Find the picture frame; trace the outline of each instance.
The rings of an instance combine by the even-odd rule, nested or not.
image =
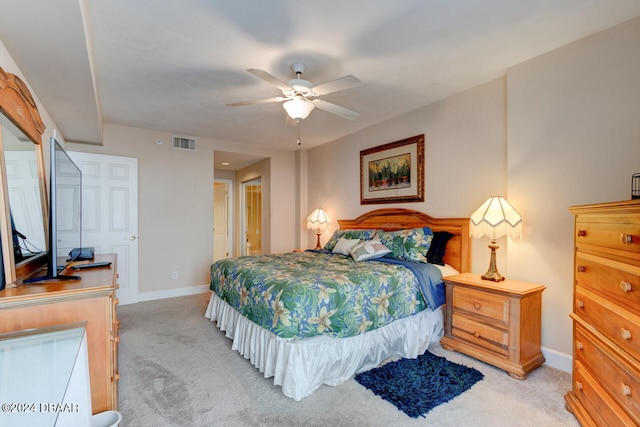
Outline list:
[[[370,204],[418,202],[424,202],[424,134],[423,134],[360,151],[360,196],[362,205]]]

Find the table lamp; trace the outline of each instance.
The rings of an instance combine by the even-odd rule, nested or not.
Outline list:
[[[507,234],[513,239],[519,239],[522,235],[522,219],[520,215],[503,197],[497,196],[493,196],[483,203],[470,217],[470,233],[472,237],[477,238],[487,235],[492,241],[488,246],[491,250],[489,270],[482,276],[482,279],[499,282],[505,279],[498,271],[496,265],[496,250],[500,247],[495,240]]]
[[[307,221],[307,229],[316,229],[317,241],[316,246],[314,249],[318,250],[322,249],[320,242],[321,233],[325,231],[331,222],[331,220],[324,210],[321,208],[317,208],[308,216]]]

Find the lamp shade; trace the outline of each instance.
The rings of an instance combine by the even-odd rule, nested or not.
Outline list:
[[[307,221],[307,229],[313,229],[321,231],[325,231],[331,222],[331,220],[324,210],[321,208],[317,208],[308,216]]]
[[[313,103],[308,101],[304,99],[300,95],[296,95],[292,100],[287,101],[283,103],[283,107],[291,118],[295,120],[301,120],[307,118],[310,113],[315,107]]]
[[[503,197],[493,196],[483,203],[470,217],[470,233],[475,239],[487,235],[492,241],[506,235],[510,236],[513,240],[522,238],[522,219],[520,215]]]

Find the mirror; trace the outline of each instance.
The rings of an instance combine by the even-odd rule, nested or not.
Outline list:
[[[1,115],[0,122],[3,143],[7,191],[9,201],[11,226],[12,230],[12,242],[14,246],[14,264],[19,264],[31,257],[41,255],[47,248],[45,237],[40,190],[40,186],[36,154],[36,145],[30,140],[14,125]]]
[[[41,139],[44,128],[32,97],[25,85],[18,77],[4,72],[0,67],[0,168],[2,180],[0,203],[1,209],[0,237],[2,245],[2,262],[6,287],[18,285],[25,278],[33,275],[46,265],[47,236],[46,205],[47,201],[44,180],[44,164]]]

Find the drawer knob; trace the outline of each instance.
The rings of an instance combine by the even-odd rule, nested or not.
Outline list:
[[[577,265],[577,271],[580,273],[585,272],[586,268],[585,266],[581,265]]]
[[[480,338],[480,333],[476,331],[473,332],[474,337],[479,338]]]
[[[631,292],[632,288],[631,284],[629,282],[625,281],[621,281],[620,284],[620,289],[624,292]]]
[[[583,388],[583,386],[581,382],[580,381],[576,381],[575,386],[577,390],[582,390]]]
[[[624,233],[621,233],[620,238],[621,242],[624,244],[629,244],[633,243],[633,235]]]
[[[580,237],[585,237],[587,233],[586,230],[580,229],[579,231],[578,229],[577,236]]]
[[[626,340],[630,340],[631,338],[631,333],[628,329],[622,328],[621,329],[621,337]]]
[[[577,345],[577,349],[579,350],[583,350],[584,346],[582,342],[578,341],[576,347]]]
[[[579,308],[583,308],[584,306],[584,302],[582,300],[578,299],[576,303],[577,307]]]
[[[631,394],[631,390],[629,386],[629,385],[622,383],[621,386],[621,391],[624,396],[630,396]]]
[[[481,308],[481,304],[477,302],[475,302],[474,301],[473,306],[476,310],[480,310]]]

